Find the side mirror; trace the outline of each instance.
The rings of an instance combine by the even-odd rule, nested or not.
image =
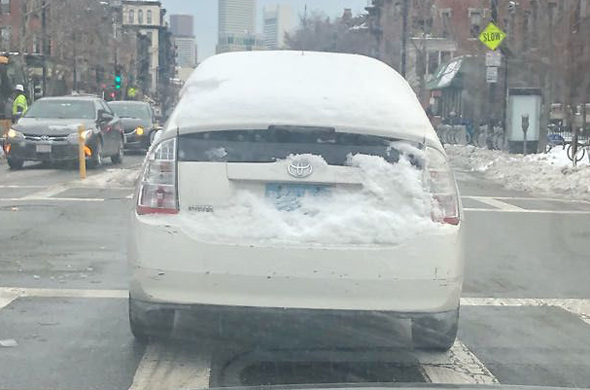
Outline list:
[[[115,117],[109,113],[103,110],[99,111],[99,120],[105,122],[110,122]]]

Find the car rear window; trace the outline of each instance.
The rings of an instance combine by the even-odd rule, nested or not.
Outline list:
[[[399,140],[369,135],[346,133],[339,133],[332,129],[291,127],[272,127],[264,130],[247,130],[215,131],[186,134],[179,136],[178,155],[180,161],[204,162],[265,163],[286,159],[290,155],[306,154],[321,155],[329,165],[345,165],[349,155],[362,154],[380,156],[389,162],[394,163],[398,161],[400,153],[391,143]]]

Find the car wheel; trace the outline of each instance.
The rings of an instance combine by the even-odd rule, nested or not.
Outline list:
[[[131,332],[136,340],[141,343],[147,343],[151,337],[156,337],[167,338],[172,334],[174,323],[175,312],[172,310],[162,310],[146,311],[140,308],[138,304],[130,296],[129,301],[129,321]]]
[[[15,158],[12,158],[8,157],[7,160],[9,167],[12,170],[19,170],[23,168],[24,162],[23,160]]]
[[[432,315],[418,316],[412,319],[412,338],[413,344],[415,349],[442,351],[448,351],[453,345],[457,336],[459,317],[459,308],[451,312]]]
[[[94,151],[93,152],[91,157],[89,160],[89,167],[93,169],[97,169],[101,167],[103,164],[103,158],[102,153],[103,147],[102,142],[103,141],[99,140]]]
[[[123,162],[124,154],[124,142],[121,138],[119,148],[117,154],[111,156],[111,160],[113,164],[120,164]]]

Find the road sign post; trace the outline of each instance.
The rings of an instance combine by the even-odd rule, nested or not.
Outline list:
[[[492,21],[479,35],[479,40],[492,52],[486,53],[486,81],[489,85],[488,101],[490,110],[489,115],[489,121],[488,126],[490,131],[493,131],[493,124],[494,120],[493,116],[495,96],[495,87],[498,82],[498,67],[501,66],[502,58],[501,53],[495,53],[495,51],[502,43],[506,37],[506,33],[499,28],[495,23],[497,14],[497,2],[493,1],[492,4],[492,9],[495,10]],[[504,128],[504,133],[507,131]]]

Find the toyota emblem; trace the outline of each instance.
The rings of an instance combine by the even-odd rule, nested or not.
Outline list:
[[[313,168],[310,162],[306,159],[298,159],[293,161],[289,164],[287,169],[289,174],[296,178],[306,178],[310,176],[313,172]]]

